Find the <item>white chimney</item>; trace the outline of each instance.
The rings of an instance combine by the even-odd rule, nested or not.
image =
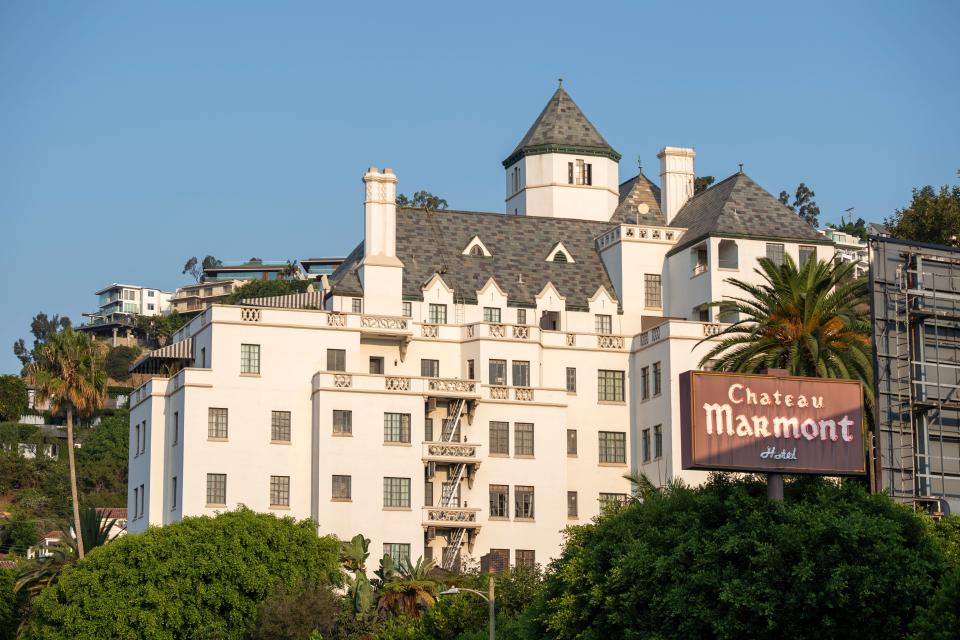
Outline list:
[[[397,316],[401,315],[402,271],[403,265],[396,255],[396,194],[397,178],[389,167],[380,173],[377,167],[370,167],[363,177],[365,188],[364,213],[364,257],[359,272],[364,294],[363,309],[365,313]]]
[[[661,208],[664,214],[667,224],[670,224],[682,207],[694,195],[694,165],[695,151],[691,148],[665,147],[657,154],[661,164],[660,176],[661,182]]]

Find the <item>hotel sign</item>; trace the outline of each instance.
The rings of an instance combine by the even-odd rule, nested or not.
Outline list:
[[[689,371],[680,375],[681,431],[682,467],[686,469],[720,470],[750,472],[837,475],[865,474],[862,393],[861,384],[857,381],[781,376]]]

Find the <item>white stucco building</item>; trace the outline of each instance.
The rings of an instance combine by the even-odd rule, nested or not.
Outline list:
[[[372,555],[430,556],[448,566],[456,559],[503,553],[514,563],[545,562],[559,551],[564,526],[589,522],[607,502],[625,499],[631,488],[623,474],[641,471],[658,484],[680,476],[697,483],[704,476],[680,470],[677,376],[696,367],[721,324],[711,303],[729,293],[728,276],[751,280],[758,256],[831,259],[834,245],[741,172],[693,196],[694,150],[663,147],[659,187],[642,173],[620,183],[616,154],[561,87],[506,162],[506,214],[397,208],[397,177],[390,169],[370,168],[364,176],[364,238],[331,277],[323,311],[213,305],[199,314],[154,359],[177,373],[151,379],[131,396],[129,531],[245,505],[256,510],[316,519],[319,532],[348,538],[360,531],[372,540]]]

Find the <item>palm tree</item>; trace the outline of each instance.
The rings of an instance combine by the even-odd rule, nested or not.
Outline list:
[[[384,556],[381,565],[382,582],[378,604],[378,610],[382,615],[403,613],[417,618],[423,610],[431,607],[436,603],[437,593],[437,582],[429,576],[429,572],[435,565],[433,561],[420,558],[413,566],[407,558],[401,561],[398,570],[394,568],[389,556]]]
[[[67,424],[67,445],[75,531],[82,531],[78,498],[73,429],[74,411],[79,415],[88,415],[102,406],[106,385],[106,375],[102,365],[100,355],[90,337],[69,328],[52,335],[45,344],[37,348],[34,360],[27,370],[35,387],[38,401],[49,401],[54,412],[65,411]],[[84,559],[84,541],[80,538],[77,546],[78,558]]]
[[[762,257],[755,271],[765,280],[760,284],[752,284],[733,278],[726,280],[746,294],[715,303],[723,314],[736,313],[739,319],[712,338],[719,341],[700,361],[700,368],[711,365],[713,370],[745,373],[777,368],[788,370],[792,375],[861,380],[868,405],[873,402],[871,330],[865,309],[868,291],[867,279],[851,277],[855,264],[808,260],[800,268],[788,254],[782,266]]]

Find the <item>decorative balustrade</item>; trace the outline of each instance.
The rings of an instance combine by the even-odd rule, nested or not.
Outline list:
[[[488,325],[489,327],[489,333],[490,337],[502,338],[505,337],[505,326],[501,324],[496,324],[492,323]]]
[[[261,318],[261,309],[257,308],[241,307],[241,320],[247,322],[260,322]]]
[[[425,452],[426,456],[431,457],[458,459],[476,459],[478,455],[478,449],[479,445],[475,444],[455,443],[425,443]]]
[[[598,335],[598,347],[602,349],[622,349],[624,345],[624,340],[622,336],[610,335]]]
[[[439,325],[421,324],[422,336],[428,338],[437,338],[439,334]]]
[[[341,327],[346,326],[346,318],[345,314],[337,312],[332,312],[327,315],[327,322],[328,326]]]
[[[514,396],[515,400],[520,401],[534,401],[534,390],[531,388],[518,387],[514,389]]]
[[[490,395],[491,399],[505,400],[509,399],[509,388],[502,386],[490,386]]]
[[[521,325],[513,325],[512,328],[512,337],[516,339],[529,339],[529,327]]]
[[[654,327],[650,332],[651,337],[651,341],[656,341],[660,340],[661,336],[661,331],[660,327]]]
[[[408,326],[408,322],[406,318],[399,317],[363,315],[361,318],[361,327],[368,328],[398,330],[407,330]]]
[[[467,337],[469,338],[473,338],[475,334],[475,329],[474,325],[468,325],[467,328]]]
[[[576,346],[576,334],[570,333],[566,333],[566,345],[569,347]]]
[[[334,387],[339,388],[348,388],[352,387],[352,381],[353,376],[350,374],[334,374]]]
[[[645,346],[650,343],[649,342],[649,332],[645,332],[641,334],[640,335],[640,344],[641,346]]]
[[[478,509],[460,508],[439,508],[429,507],[425,509],[425,520],[429,523],[448,524],[452,526],[462,527],[465,525],[472,525],[479,526],[477,523],[477,515]]]
[[[476,381],[453,379],[432,378],[427,381],[427,387],[428,391],[456,392],[461,392],[474,393],[476,390]]]
[[[404,377],[388,376],[384,378],[385,389],[392,391],[410,391],[411,379],[408,377]]]
[[[708,337],[718,335],[722,330],[721,325],[716,323],[703,323],[703,335]]]

